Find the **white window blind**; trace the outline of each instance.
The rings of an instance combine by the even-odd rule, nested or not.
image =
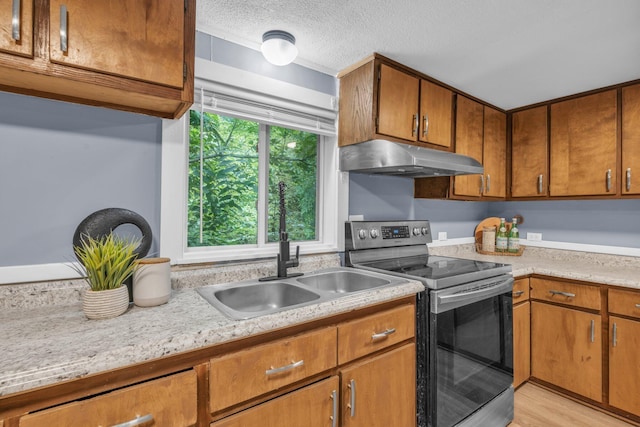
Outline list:
[[[195,79],[195,95],[194,106],[199,109],[253,121],[305,131],[327,136],[336,136],[336,111],[269,95],[262,94],[249,90],[201,79]]]

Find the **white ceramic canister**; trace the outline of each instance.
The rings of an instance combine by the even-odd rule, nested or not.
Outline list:
[[[143,307],[157,306],[165,303],[169,300],[171,293],[171,283],[170,274],[171,270],[169,258],[144,258],[137,261],[138,267],[133,274],[133,300],[135,305]]]

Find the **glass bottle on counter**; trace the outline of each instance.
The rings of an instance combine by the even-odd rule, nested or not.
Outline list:
[[[518,253],[520,247],[519,236],[519,231],[517,227],[517,218],[513,217],[511,228],[508,234],[508,252],[513,253]]]
[[[496,244],[495,248],[496,252],[507,252],[508,248],[508,236],[505,223],[505,218],[500,218],[500,224],[498,230],[496,234]]]

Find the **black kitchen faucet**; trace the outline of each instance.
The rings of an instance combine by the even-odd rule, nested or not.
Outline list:
[[[299,264],[299,246],[296,247],[296,255],[292,260],[290,257],[290,243],[288,239],[288,234],[286,230],[286,215],[285,198],[286,184],[282,181],[278,182],[279,192],[279,252],[277,258],[277,275],[260,278],[259,281],[270,281],[284,278],[301,276],[304,273],[295,273],[287,274],[287,268],[297,267]]]

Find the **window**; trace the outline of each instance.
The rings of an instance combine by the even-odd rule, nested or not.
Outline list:
[[[313,133],[205,112],[191,110],[189,133],[189,184],[187,205],[188,219],[188,247],[241,245],[252,244],[257,245],[279,241],[280,213],[279,183],[283,182],[286,187],[285,200],[288,240],[305,241],[317,241],[317,166],[319,135]],[[260,185],[259,176],[266,176],[267,185]],[[267,197],[259,197],[260,191],[267,191]],[[258,220],[261,215],[265,216],[264,221]],[[266,206],[261,206],[261,201],[266,201]],[[266,224],[266,229],[261,229],[261,224]]]
[[[348,174],[339,172],[336,132],[336,99],[332,96],[249,72],[196,58],[195,100],[191,111],[178,120],[163,120],[162,133],[162,162],[160,255],[171,258],[173,264],[181,264],[271,258],[279,252],[278,182],[283,180],[287,186],[285,201],[288,239],[293,242],[292,249],[299,245],[301,255],[339,251],[348,207]]]

